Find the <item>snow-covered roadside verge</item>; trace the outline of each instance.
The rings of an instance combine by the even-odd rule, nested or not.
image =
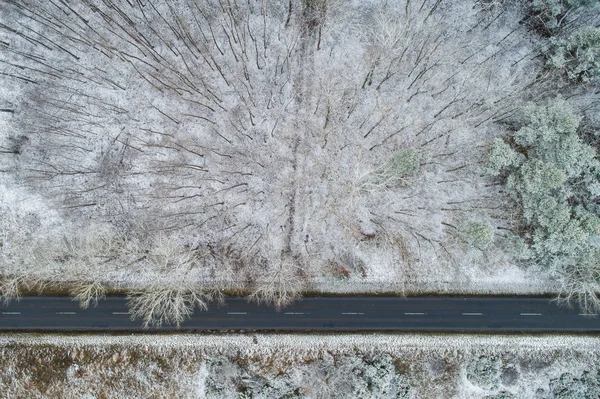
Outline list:
[[[598,392],[598,369],[600,338],[571,336],[520,336],[375,334],[367,335],[211,335],[73,336],[16,334],[0,336],[0,389],[6,397],[75,397],[101,397],[262,398],[270,397],[323,398],[368,397],[447,398],[521,398],[590,397]]]

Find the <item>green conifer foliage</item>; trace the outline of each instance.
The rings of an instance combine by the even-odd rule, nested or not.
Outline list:
[[[596,82],[600,80],[600,28],[585,28],[566,38],[562,39],[550,38],[551,46],[551,52],[547,64],[552,68],[563,70],[570,81],[579,83]]]
[[[535,260],[563,277],[563,294],[568,297],[574,297],[587,305],[600,306],[600,281],[599,264],[600,224],[599,189],[600,167],[595,149],[581,141],[577,133],[578,120],[568,105],[561,99],[546,107],[530,107],[524,110],[524,125],[514,136],[514,148],[505,142],[493,141],[487,168],[489,174],[504,177],[506,191],[521,205],[525,224],[523,238],[528,248],[521,252],[530,254]]]

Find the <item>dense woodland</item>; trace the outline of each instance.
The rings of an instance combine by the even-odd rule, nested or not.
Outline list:
[[[7,300],[26,290],[67,290],[87,308],[110,290],[127,291],[133,315],[147,324],[180,323],[196,308],[234,292],[281,307],[308,291],[343,285],[345,292],[481,292],[474,284],[516,274],[518,282],[537,281],[543,292],[551,292],[593,311],[600,306],[598,139],[600,132],[600,4],[587,0],[481,1],[408,0],[402,1],[276,0],[81,0],[0,0],[0,294]],[[501,285],[483,292],[504,292]]]

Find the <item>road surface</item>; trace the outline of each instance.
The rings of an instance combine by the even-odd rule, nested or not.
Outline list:
[[[196,311],[192,318],[182,323],[180,330],[250,330],[273,331],[394,331],[513,332],[600,332],[600,318],[584,314],[576,308],[571,309],[559,306],[545,298],[507,297],[307,297],[279,311],[267,306],[259,306],[242,298],[228,298],[223,306],[213,304],[208,311]],[[83,310],[68,297],[24,297],[18,302],[13,302],[6,306],[0,306],[0,330],[93,331],[143,331],[141,320],[131,320],[123,297],[109,297],[99,303],[97,307]],[[171,330],[174,326],[164,326],[153,330]]]

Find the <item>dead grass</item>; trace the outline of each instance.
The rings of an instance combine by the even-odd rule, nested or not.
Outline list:
[[[228,377],[220,380],[232,385],[234,391],[252,392],[256,385],[299,382],[300,386],[292,389],[301,394],[306,387],[319,390],[319,384],[326,384],[329,378],[356,378],[350,374],[341,376],[334,370],[342,363],[359,375],[362,367],[378,357],[392,356],[392,373],[405,376],[420,398],[447,398],[474,399],[505,390],[522,399],[533,398],[538,389],[548,393],[548,382],[566,372],[578,375],[586,370],[593,371],[599,366],[600,352],[597,338],[571,337],[478,337],[433,335],[429,337],[404,335],[348,336],[305,335],[295,336],[274,335],[158,336],[145,337],[93,336],[68,337],[41,335],[1,335],[0,340],[0,392],[2,397],[50,398],[79,398],[89,395],[99,398],[149,397],[203,398],[202,389],[207,378],[219,377],[210,373],[228,369]],[[464,379],[466,366],[475,358],[494,355],[502,360],[500,383],[495,392],[474,386]],[[203,368],[203,364],[218,362],[221,368]]]

